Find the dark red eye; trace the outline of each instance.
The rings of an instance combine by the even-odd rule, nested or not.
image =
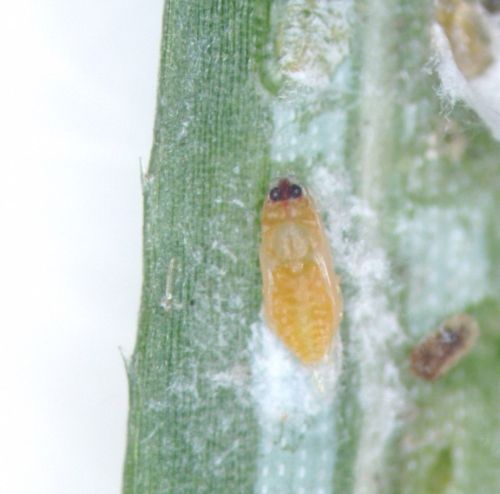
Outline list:
[[[291,187],[290,192],[290,196],[293,198],[298,198],[302,196],[302,190],[300,186],[296,184],[293,184]]]
[[[275,187],[271,189],[269,193],[269,198],[274,202],[279,201],[281,198],[281,191],[279,187]]]

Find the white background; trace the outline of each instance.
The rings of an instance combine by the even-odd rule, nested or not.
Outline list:
[[[66,494],[119,493],[126,437],[127,385],[120,349],[129,356],[135,339],[141,276],[141,219],[142,211],[139,158],[147,165],[152,136],[163,1],[130,0],[12,0],[0,6],[0,330],[0,492],[7,494]]]

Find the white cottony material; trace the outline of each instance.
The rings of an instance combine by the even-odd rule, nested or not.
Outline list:
[[[321,364],[309,367],[299,362],[270,330],[261,319],[252,326],[253,338],[251,352],[252,382],[251,390],[260,426],[260,452],[258,460],[255,493],[287,494],[293,492],[330,494],[332,490],[336,452],[339,442],[336,438],[335,411],[342,366],[342,343],[341,328],[334,340],[331,352]],[[347,13],[352,6],[352,2],[326,1],[311,2],[294,0],[290,2],[274,2],[271,16],[276,37],[273,41],[279,53],[272,66],[278,73],[278,79],[284,81],[282,97],[274,99],[272,109],[274,131],[271,141],[271,157],[276,165],[275,173],[290,175],[289,166],[297,160],[304,160],[307,167],[317,164],[316,155],[331,156],[342,149],[346,115],[340,110],[323,111],[305,124],[299,118],[306,108],[315,108],[320,105],[324,94],[331,90],[333,80],[338,88],[349,83],[348,69],[342,62],[348,49],[348,30]],[[312,185],[307,178],[305,186]]]
[[[389,355],[390,347],[404,341],[395,313],[390,309],[386,293],[390,278],[389,268],[384,251],[362,236],[353,235],[359,222],[374,221],[375,213],[365,202],[354,195],[347,173],[333,173],[323,166],[317,166],[312,170],[309,185],[321,211],[325,212],[325,222],[331,243],[335,264],[344,277],[345,284],[355,288],[356,296],[344,298],[345,312],[349,314],[350,326],[350,352],[354,352],[360,369],[360,382],[359,397],[363,413],[362,431],[356,464],[357,492],[365,492],[382,461],[385,447],[397,424],[397,416],[404,402],[403,389],[399,380],[399,372]],[[331,492],[331,478],[337,445],[334,414],[338,392],[338,379],[341,374],[342,328],[336,339],[333,353],[317,370],[305,367],[297,361],[262,321],[253,325],[252,370],[252,389],[263,434],[260,462],[262,471],[266,472],[265,485],[277,493],[286,492],[286,487],[270,474],[278,457],[297,474],[296,483],[308,492],[313,488]],[[325,473],[321,476],[318,465],[326,461]]]
[[[316,90],[329,86],[332,73],[348,52],[348,27],[347,14],[351,6],[351,1],[327,0],[316,0],[314,3],[302,0],[290,0],[286,2],[277,2],[273,5],[272,16],[277,34],[275,44],[277,51],[277,69],[294,84]]]
[[[344,311],[349,315],[350,325],[351,351],[355,353],[360,372],[359,398],[363,415],[355,472],[355,493],[368,493],[382,464],[385,448],[397,424],[397,417],[404,404],[404,390],[399,378],[399,371],[390,356],[391,347],[401,344],[405,338],[386,294],[390,289],[390,272],[385,252],[370,237],[358,236],[346,241],[355,231],[355,225],[376,221],[376,215],[366,202],[353,194],[349,181],[342,174],[334,175],[325,168],[319,166],[313,173],[313,182],[319,201],[327,209],[327,224],[334,250],[335,261],[343,273],[345,269],[345,281],[356,289],[356,295],[345,299]]]
[[[493,62],[482,74],[474,78],[467,80],[457,67],[447,38],[441,26],[435,24],[432,31],[434,44],[436,52],[436,65],[442,84],[441,93],[444,98],[452,104],[459,100],[463,101],[479,115],[496,139],[500,141],[500,15],[493,16],[484,14],[482,17],[490,39],[490,51],[493,57]]]
[[[282,421],[305,421],[319,413],[330,405],[334,397],[335,387],[341,368],[341,344],[338,335],[335,341],[332,354],[327,356],[324,363],[314,366],[308,367],[299,362],[268,327],[262,321],[253,325],[252,371],[253,379],[252,391],[259,408],[258,409],[263,427],[271,426]]]

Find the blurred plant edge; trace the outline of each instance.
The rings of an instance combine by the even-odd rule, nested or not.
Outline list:
[[[497,0],[437,0],[435,17],[437,22],[433,34],[438,63],[438,71],[441,77],[443,95],[452,103],[458,100],[462,100],[479,115],[488,127],[495,139],[500,140],[500,95],[497,89],[500,85],[500,8]]]

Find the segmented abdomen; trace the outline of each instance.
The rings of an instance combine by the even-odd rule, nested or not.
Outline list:
[[[265,308],[268,319],[276,333],[297,357],[304,363],[309,364],[319,361],[326,353],[330,347],[334,329],[334,315],[333,298],[319,265],[311,258],[298,265],[285,264],[276,266],[272,271],[267,304]]]

